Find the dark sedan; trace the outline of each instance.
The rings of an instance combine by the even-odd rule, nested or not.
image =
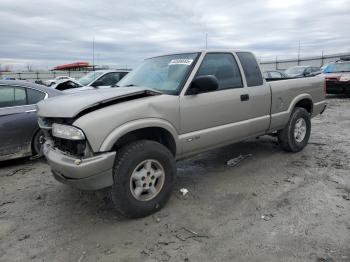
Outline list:
[[[37,121],[36,107],[36,103],[44,99],[62,94],[62,92],[39,85],[24,81],[12,81],[0,80],[0,161],[38,154],[40,152],[43,141],[43,135],[39,128]]]
[[[275,81],[283,79],[286,79],[290,77],[283,72],[275,70],[269,70],[264,72],[263,73],[264,78],[268,80],[269,81]]]
[[[288,68],[285,72],[289,77],[293,78],[297,78],[308,77],[317,75],[321,73],[321,69],[319,67],[307,66],[295,66]]]

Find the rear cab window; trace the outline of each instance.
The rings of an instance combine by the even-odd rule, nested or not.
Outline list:
[[[248,88],[249,87],[255,86],[259,86],[263,85],[263,80],[261,72],[258,64],[253,54],[248,52],[238,52],[236,53],[241,63],[246,79]]]

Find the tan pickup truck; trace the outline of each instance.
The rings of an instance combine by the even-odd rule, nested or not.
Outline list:
[[[282,149],[292,152],[298,152],[307,145],[310,134],[312,117],[323,112],[326,106],[324,98],[324,79],[315,77],[269,82],[263,79],[259,66],[253,54],[249,52],[226,50],[205,51],[174,54],[146,59],[140,66],[130,73],[115,86],[108,89],[87,91],[48,99],[38,104],[39,124],[45,131],[47,140],[43,150],[54,175],[57,180],[87,190],[94,190],[110,187],[113,201],[120,212],[129,217],[141,217],[152,213],[161,208],[167,201],[171,194],[176,174],[176,160],[195,155],[201,152],[265,134],[276,134]]]

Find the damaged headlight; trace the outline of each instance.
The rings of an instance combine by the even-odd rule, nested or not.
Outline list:
[[[58,124],[54,123],[52,126],[52,136],[65,139],[72,140],[84,140],[85,138],[85,136],[83,132],[79,129],[75,127],[66,125]]]

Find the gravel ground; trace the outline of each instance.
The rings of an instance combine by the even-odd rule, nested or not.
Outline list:
[[[51,175],[49,168],[43,159],[33,161],[22,159],[0,163],[0,261],[192,261],[350,261],[350,110],[350,97],[332,97],[328,98],[329,106],[325,113],[312,120],[313,128],[309,145],[301,153],[291,154],[280,151],[274,138],[266,137],[247,141],[209,152],[178,163],[178,177],[173,195],[166,207],[155,215],[136,220],[126,220],[115,212],[106,191],[92,192],[82,192],[56,182]],[[240,155],[253,154],[234,167],[227,166],[227,161]],[[184,196],[179,192],[182,187],[190,192]]]

